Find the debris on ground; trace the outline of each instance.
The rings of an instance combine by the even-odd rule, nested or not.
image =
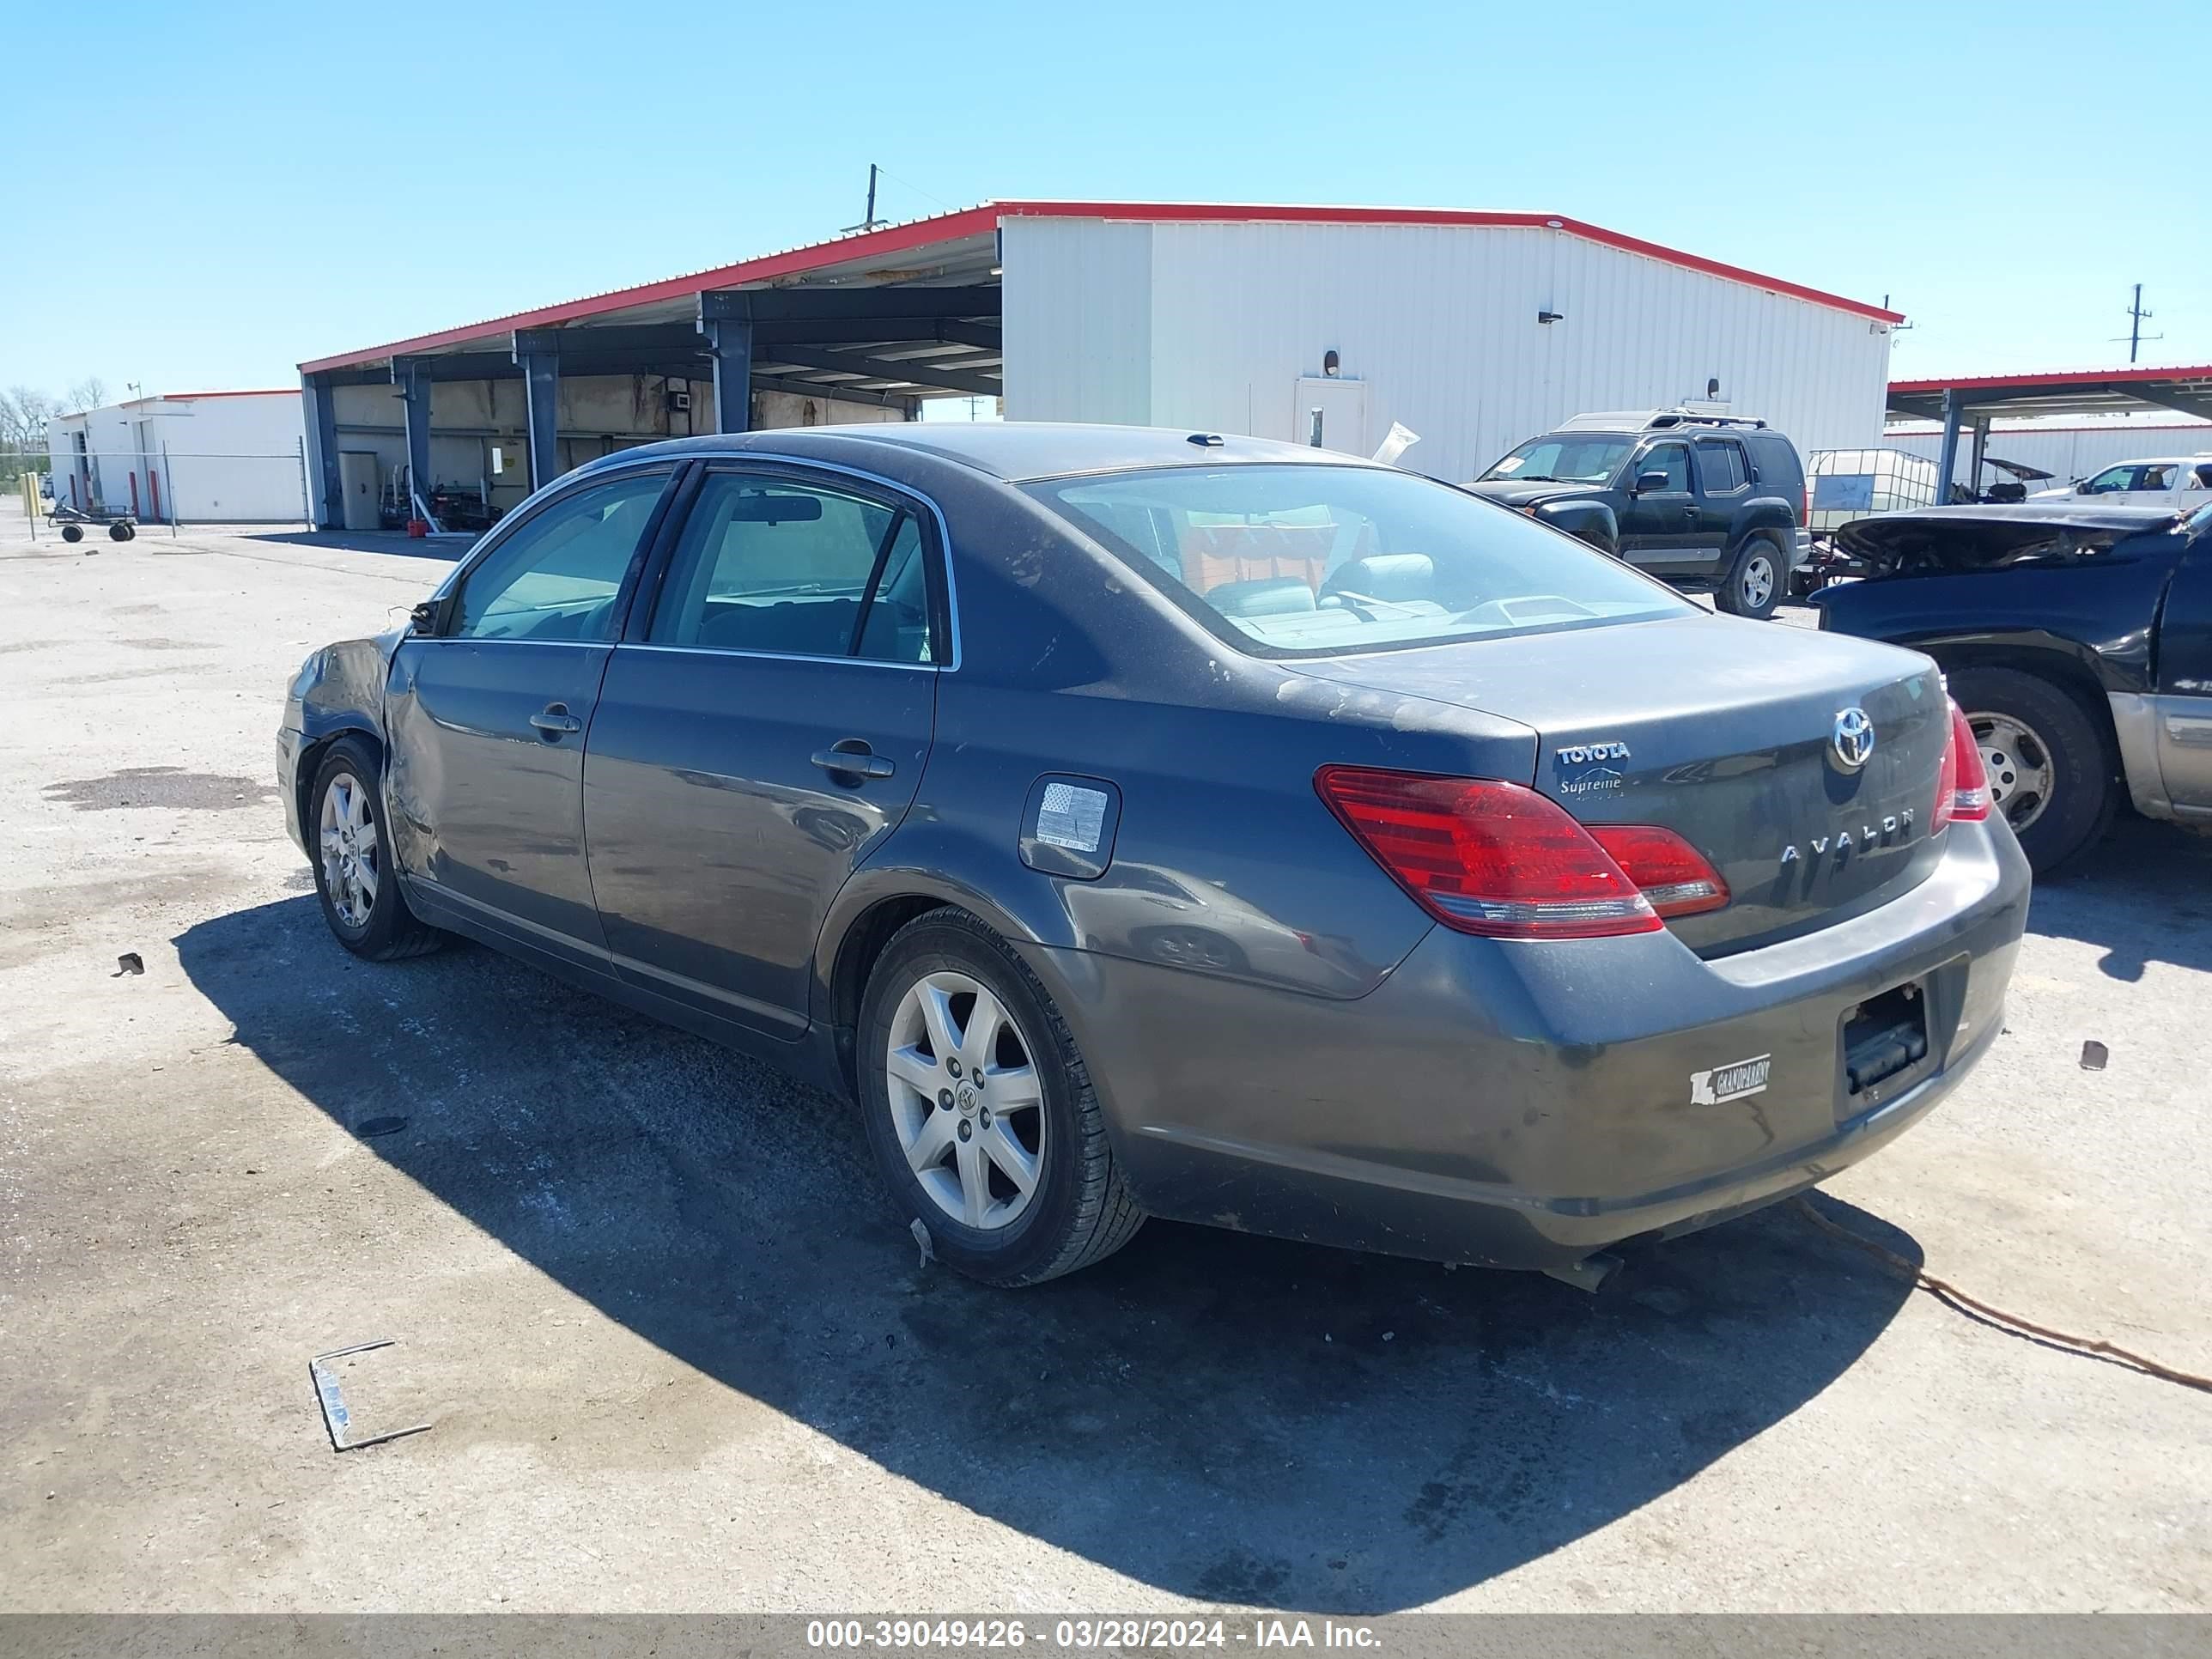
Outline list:
[[[923,1222],[918,1218],[912,1221],[910,1230],[918,1245],[921,1255],[921,1266],[926,1267],[934,1261],[933,1240]]]
[[[144,970],[143,960],[140,955],[135,952],[124,952],[118,957],[118,967],[116,977],[132,975],[142,975]]]
[[[2102,1071],[2106,1068],[2109,1057],[2109,1050],[2104,1043],[2093,1040],[2087,1040],[2083,1043],[2080,1059],[2081,1068],[2088,1071]]]
[[[334,1452],[356,1449],[426,1431],[433,1425],[426,1422],[356,1439],[348,1437],[352,1416],[343,1400],[338,1380],[325,1362],[397,1346],[397,1339],[381,1339],[316,1355],[310,1361],[310,1373]]]

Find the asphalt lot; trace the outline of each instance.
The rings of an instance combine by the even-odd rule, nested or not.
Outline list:
[[[204,533],[34,545],[0,508],[0,1608],[87,1610],[454,1609],[1139,1610],[1208,1601],[1310,1611],[2212,1609],[2212,1399],[1974,1323],[1782,1209],[1638,1254],[1603,1293],[1155,1224],[1103,1268],[1029,1293],[992,1292],[928,1267],[869,1182],[849,1108],[474,947],[383,968],[355,963],[328,938],[272,792],[273,733],[283,680],[312,646],[386,626],[444,568],[418,542]],[[2211,1190],[2212,842],[2130,821],[2081,872],[2039,889],[2004,1036],[1986,1066],[1930,1121],[1828,1188],[1826,1212],[2009,1310],[2212,1372]],[[340,1456],[327,1442],[306,1370],[311,1354],[389,1336],[343,1374],[362,1432],[430,1419],[429,1432]],[[2109,1046],[2106,1070],[2081,1069],[2085,1039]]]

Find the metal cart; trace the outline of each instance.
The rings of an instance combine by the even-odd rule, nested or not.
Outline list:
[[[86,511],[72,507],[56,504],[50,508],[47,517],[60,526],[60,534],[65,542],[75,543],[82,540],[87,526],[105,525],[111,539],[119,543],[133,539],[137,532],[136,516],[127,512]]]

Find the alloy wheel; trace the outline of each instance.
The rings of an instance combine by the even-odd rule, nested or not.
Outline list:
[[[919,978],[903,994],[891,1019],[884,1062],[892,1128],[921,1188],[946,1216],[971,1228],[992,1231],[1012,1224],[1027,1211],[1041,1183],[1047,1123],[1034,1048],[996,995],[979,980],[954,970],[939,970]]]
[[[349,927],[366,927],[375,904],[380,875],[380,851],[363,783],[350,773],[342,772],[332,777],[324,793],[319,817],[319,848],[325,889],[339,919]]]
[[[1740,595],[1747,608],[1754,611],[1764,609],[1773,593],[1776,583],[1775,568],[1771,559],[1764,555],[1754,555],[1747,563],[1739,583]]]
[[[2002,812],[2016,834],[2024,831],[2041,816],[2051,799],[2057,770],[2049,748],[2034,729],[2011,715],[1975,712],[1966,716],[1990,781],[1992,805]]]

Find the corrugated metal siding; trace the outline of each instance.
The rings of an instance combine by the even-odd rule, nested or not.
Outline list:
[[[1005,221],[1001,234],[1006,414],[1008,419],[1145,424],[1152,419],[1152,227],[1145,224],[1024,217]]]
[[[1206,222],[1136,224],[1066,220],[1011,222],[1006,229],[1008,414],[1016,418],[1129,419],[1288,439],[1302,437],[1294,406],[1297,378],[1320,373],[1323,351],[1337,349],[1342,374],[1369,382],[1368,429],[1378,437],[1396,420],[1422,436],[1405,464],[1443,477],[1469,478],[1515,444],[1579,411],[1660,406],[1703,394],[1710,377],[1739,410],[1764,416],[1808,448],[1869,445],[1880,440],[1888,367],[1888,328],[1864,318],[1550,231],[1496,228]],[[1150,338],[1144,412],[1128,412],[1139,379],[1121,352],[1139,329]],[[1149,314],[1121,285],[1133,282],[1132,249],[1141,237],[1149,249]],[[1539,325],[1539,309],[1563,313],[1561,322]]]
[[[2081,479],[2107,466],[2130,460],[2212,453],[2212,424],[2143,423],[2140,425],[2087,428],[1994,428],[1985,452],[1991,456],[2049,471],[2056,476],[2050,483],[2031,485],[2031,489],[2046,489]],[[1933,460],[1940,459],[1941,431],[1917,428],[1891,434],[1882,442]],[[1972,432],[1962,429],[1954,480],[1966,483],[1972,454]],[[1996,481],[1993,473],[1984,483]]]

